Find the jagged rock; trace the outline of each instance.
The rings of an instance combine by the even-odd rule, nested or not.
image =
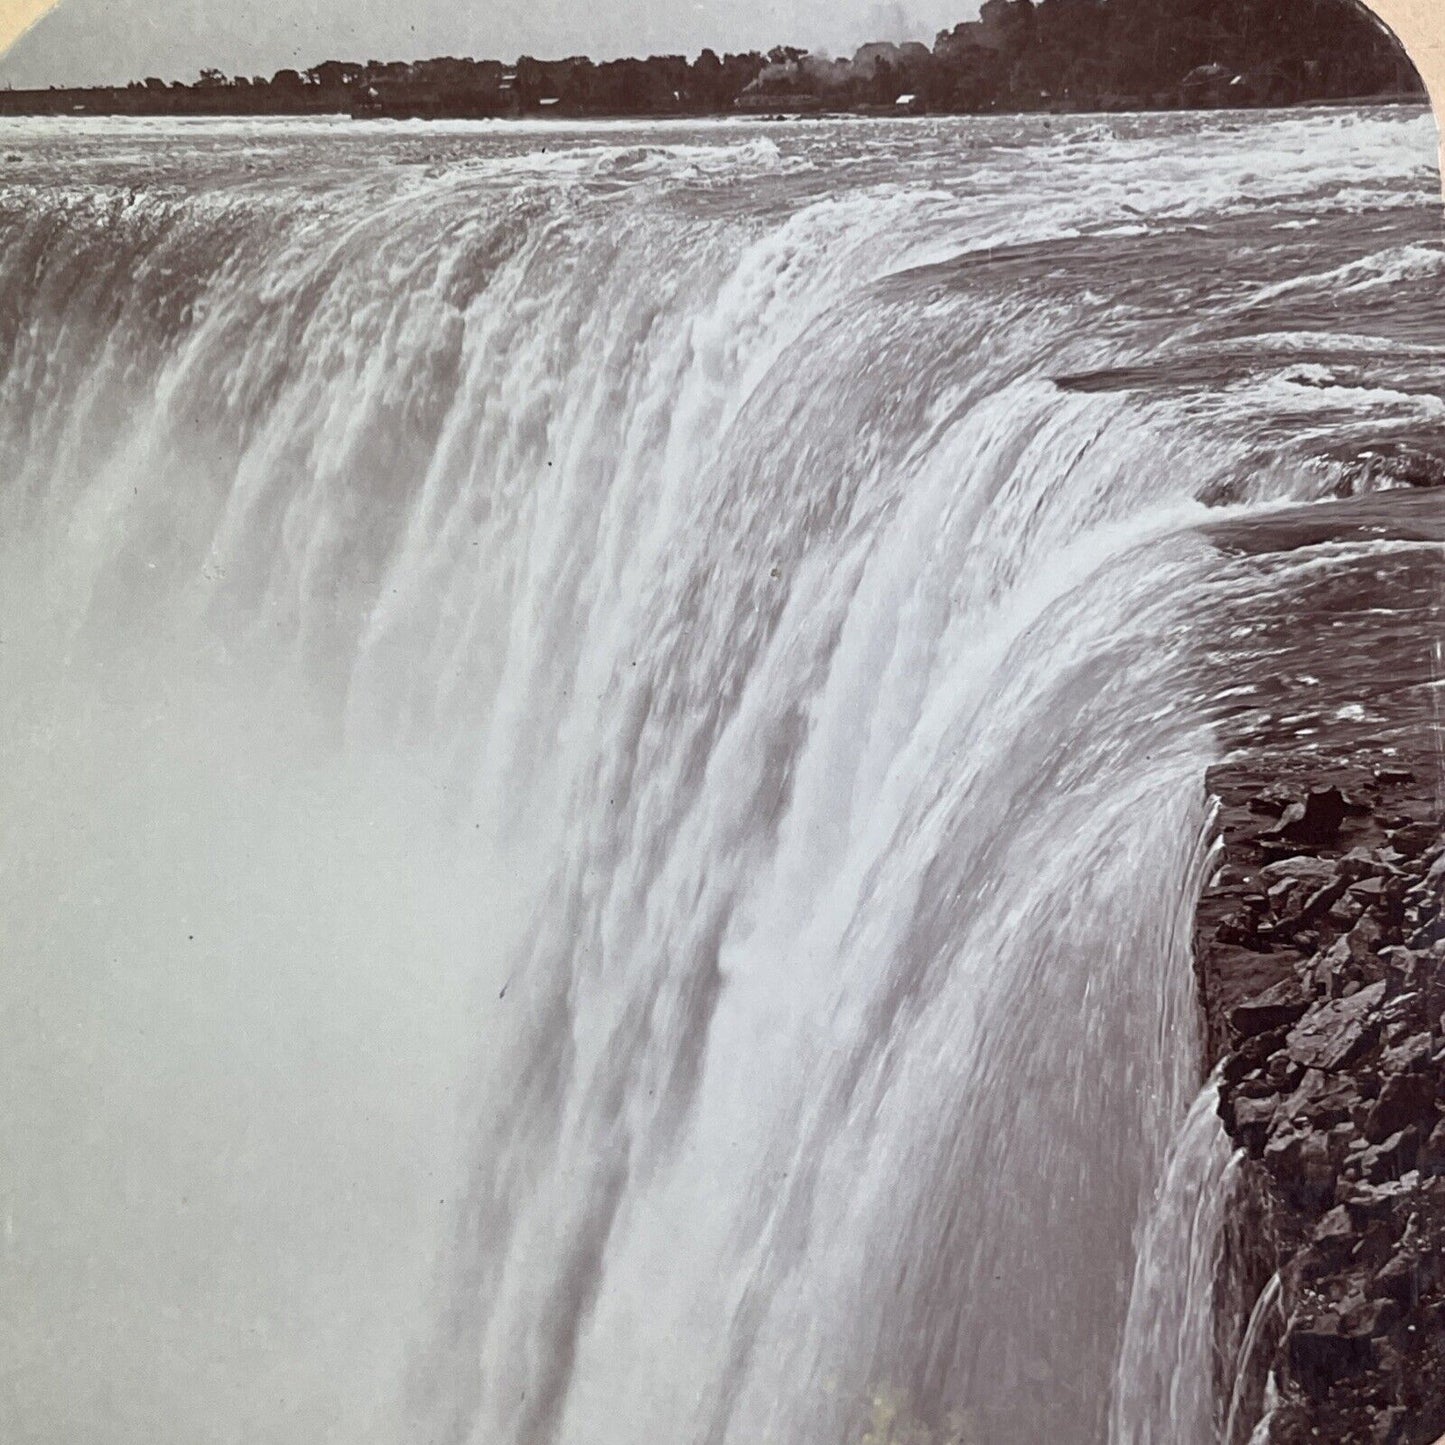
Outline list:
[[[1371,1296],[1389,1298],[1412,1309],[1418,1302],[1421,1293],[1422,1275],[1421,1261],[1415,1254],[1402,1252],[1396,1255],[1376,1273],[1370,1287]]]
[[[1348,1207],[1353,1217],[1363,1220],[1388,1218],[1394,1205],[1411,1194],[1419,1185],[1418,1171],[1407,1171],[1401,1178],[1373,1185],[1362,1183],[1351,1185],[1338,1200]]]
[[[1286,1044],[1290,1056],[1305,1068],[1333,1071],[1343,1068],[1373,1044],[1378,1022],[1372,1015],[1385,997],[1385,982],[1377,982],[1349,997],[1314,1006],[1290,1031]]]
[[[1310,1005],[1310,1000],[1294,980],[1283,980],[1275,986],[1235,1007],[1230,1014],[1231,1027],[1238,1038],[1248,1038],[1293,1024],[1304,1015]]]
[[[1258,1098],[1238,1098],[1232,1104],[1232,1132],[1242,1145],[1256,1155],[1263,1147],[1278,1106],[1278,1097],[1271,1094]],[[1231,1119],[1226,1117],[1226,1124],[1230,1125]]]
[[[1388,835],[1392,848],[1404,858],[1409,859],[1420,856],[1439,837],[1439,829],[1432,823],[1415,822],[1397,829]]]
[[[1374,778],[1377,783],[1383,786],[1403,785],[1416,781],[1416,775],[1408,768],[1397,766],[1387,765],[1376,769],[1374,773]]]
[[[1287,1054],[1280,1052],[1271,1057],[1266,1067],[1265,1074],[1266,1082],[1278,1093],[1289,1094],[1298,1084],[1305,1071],[1290,1059]]]
[[[1269,907],[1277,914],[1282,914],[1287,910],[1291,896],[1301,885],[1302,880],[1292,875],[1281,879],[1270,886],[1266,895]]]
[[[1351,929],[1359,920],[1365,909],[1366,903],[1348,894],[1333,905],[1326,916],[1326,920],[1335,928],[1344,931]]]
[[[1292,930],[1297,930],[1315,923],[1326,915],[1330,909],[1345,893],[1348,887],[1347,879],[1332,879],[1309,894],[1305,900],[1289,918],[1282,922]]]
[[[1347,936],[1346,943],[1350,958],[1357,963],[1367,962],[1374,956],[1378,945],[1383,937],[1383,931],[1377,921],[1371,915],[1360,919]]]
[[[1365,1150],[1359,1160],[1362,1175],[1367,1182],[1376,1184],[1397,1178],[1415,1165],[1418,1156],[1419,1132],[1412,1127],[1398,1131],[1382,1142]]]
[[[1326,1316],[1316,1321],[1291,1325],[1286,1342],[1287,1356],[1292,1373],[1308,1394],[1317,1398],[1323,1396],[1337,1382],[1371,1367],[1375,1360],[1375,1352],[1369,1332],[1350,1331],[1338,1317]]]
[[[1378,875],[1380,866],[1367,848],[1357,846],[1345,854],[1335,865],[1334,871],[1353,882],[1367,880]]]
[[[1383,896],[1385,888],[1385,879],[1377,874],[1361,878],[1360,880],[1351,884],[1348,891],[1350,897],[1365,906],[1372,906],[1378,903]]]
[[[1226,1246],[1226,1259],[1258,1288],[1276,1272],[1289,1324],[1269,1364],[1279,1390],[1273,1437],[1277,1445],[1338,1441],[1340,1445],[1426,1445],[1445,1429],[1445,1059],[1445,841],[1432,815],[1440,800],[1422,786],[1379,792],[1359,780],[1363,759],[1326,752],[1302,766],[1282,760],[1279,804],[1274,828],[1240,815],[1263,780],[1258,771],[1246,774],[1247,788],[1222,789],[1228,881],[1196,926],[1212,1049],[1224,1044],[1220,1111],[1231,1134],[1251,1155],[1239,1165],[1244,1215],[1231,1221],[1240,1243]],[[1296,782],[1313,773],[1340,788],[1333,837],[1301,836],[1309,809]],[[1211,942],[1225,919],[1264,952],[1252,953]],[[1419,754],[1434,773],[1434,754],[1411,741],[1410,772]],[[1348,847],[1342,859],[1314,856]],[[1313,789],[1316,810],[1329,788]]]
[[[1327,1140],[1316,1132],[1287,1127],[1272,1134],[1265,1145],[1262,1156],[1265,1167],[1288,1199],[1303,1206],[1308,1207],[1326,1202],[1334,1196],[1336,1179]]]
[[[1260,871],[1260,877],[1267,883],[1277,883],[1285,879],[1301,880],[1330,881],[1335,875],[1335,866],[1328,861],[1309,855],[1293,855],[1267,864]]]
[[[1260,840],[1277,839],[1316,846],[1327,845],[1337,837],[1346,815],[1346,806],[1343,794],[1336,786],[1311,789],[1304,802],[1288,805],[1275,826],[1261,831]]]
[[[1250,811],[1277,817],[1292,803],[1291,798],[1286,794],[1271,790],[1267,790],[1250,798],[1248,804]]]
[[[1312,1236],[1315,1242],[1325,1244],[1354,1240],[1356,1232],[1348,1210],[1342,1205],[1338,1205],[1325,1214],[1316,1226]]]
[[[1303,1124],[1318,1128],[1328,1128],[1350,1119],[1354,1110],[1361,1102],[1361,1096],[1353,1080],[1317,1069],[1307,1069],[1295,1091],[1280,1107],[1279,1114],[1282,1122]]]
[[[1379,1218],[1369,1218],[1365,1224],[1362,1236],[1356,1245],[1351,1257],[1353,1266],[1372,1275],[1394,1256],[1396,1251],[1394,1234],[1387,1220]],[[1356,1210],[1347,1210],[1353,1217]]]
[[[1389,1074],[1423,1073],[1430,1068],[1434,1051],[1434,1045],[1429,1032],[1420,1032],[1409,1036],[1396,1046],[1386,1049],[1381,1060],[1384,1070]],[[1392,1022],[1388,1006],[1383,1013],[1387,1023]],[[1406,1000],[1394,1000],[1391,1005],[1398,1005]],[[1408,1025],[1408,1018],[1399,1021]]]
[[[1381,1087],[1380,1094],[1368,1114],[1365,1127],[1365,1136],[1373,1142],[1383,1141],[1396,1132],[1414,1124],[1424,1124],[1427,1128],[1434,1117],[1436,1083],[1432,1073],[1407,1073],[1387,1076]]]
[[[1353,1335],[1363,1334],[1373,1338],[1386,1334],[1400,1317],[1401,1311],[1399,1302],[1392,1296],[1386,1295],[1369,1299],[1360,1298],[1350,1302],[1341,1312],[1342,1325]]]
[[[1431,1176],[1445,1176],[1445,1119],[1437,1123],[1421,1149],[1417,1163],[1422,1173]]]

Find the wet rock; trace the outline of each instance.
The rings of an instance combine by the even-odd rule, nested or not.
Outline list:
[[[1381,1064],[1386,1074],[1423,1074],[1431,1068],[1435,1046],[1429,1033],[1424,1031],[1410,1035],[1398,1044],[1385,1050],[1381,1059]],[[1391,1016],[1391,1008],[1381,1011],[1387,1026],[1396,1021]],[[1408,1027],[1410,1021],[1408,1015],[1397,1022]],[[1396,1004],[1409,1000],[1391,1001]]]
[[[1257,1098],[1241,1097],[1233,1101],[1231,1113],[1225,1116],[1226,1125],[1230,1131],[1251,1153],[1257,1154],[1262,1150],[1278,1106],[1277,1095],[1270,1094]]]
[[[1307,1069],[1334,1071],[1345,1067],[1372,1045],[1379,1024],[1373,1015],[1385,997],[1385,982],[1377,982],[1346,998],[1315,1006],[1290,1030],[1286,1044],[1290,1057]]]

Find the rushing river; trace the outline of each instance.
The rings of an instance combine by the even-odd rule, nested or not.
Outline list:
[[[0,1216],[0,1436],[10,1442],[458,1445],[1099,1445],[1210,1445],[1221,1426],[1208,1293],[1227,1161],[1201,1085],[1189,955],[1192,906],[1209,864],[1204,773],[1244,714],[1224,641],[1248,635],[1251,597],[1331,558],[1330,546],[1269,564],[1224,553],[1200,526],[1210,503],[1243,518],[1426,466],[1445,428],[1435,133],[1422,111],[568,127],[31,122],[0,131]]]

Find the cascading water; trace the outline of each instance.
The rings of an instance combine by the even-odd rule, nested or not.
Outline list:
[[[1438,402],[1397,377],[1429,360],[1400,320],[1443,270],[1429,227],[1433,142],[1421,117],[1343,113],[1281,117],[562,128],[34,124],[12,129],[0,202],[4,823],[6,1061],[4,1318],[22,1348],[0,1410],[6,1438],[850,1445],[866,1440],[1205,1442],[1208,1352],[1180,1338],[1171,1373],[1129,1351],[1213,1246],[1164,1164],[1199,1084],[1188,926],[1207,860],[1202,772],[1215,754],[1213,625],[1253,582],[1198,531],[1205,498],[1248,508],[1327,494],[1373,429],[1433,423]]]

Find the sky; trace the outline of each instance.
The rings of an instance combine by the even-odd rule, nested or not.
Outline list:
[[[932,39],[938,29],[977,14],[978,0],[410,0],[120,0],[64,0],[43,14],[47,0],[0,0],[0,45],[8,19],[12,30],[41,13],[0,59],[0,84],[23,86],[120,82],[135,78],[193,79],[202,66],[251,75],[328,59],[412,59],[445,54],[511,59],[523,53],[545,58],[587,53],[599,59],[623,55],[752,49],[786,42],[832,53],[848,53],[866,40]]]

